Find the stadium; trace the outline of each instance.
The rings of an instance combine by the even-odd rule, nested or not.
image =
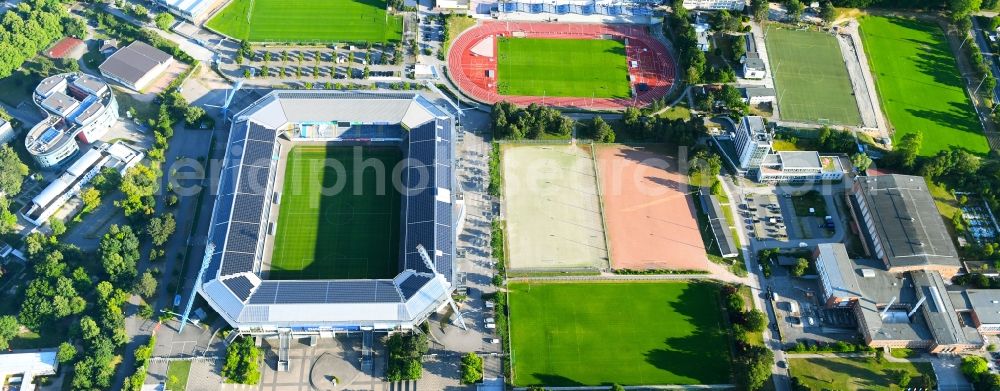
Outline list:
[[[504,100],[523,106],[534,103],[558,107],[598,110],[620,110],[632,106],[645,106],[667,95],[675,83],[677,65],[667,48],[647,31],[648,26],[631,24],[597,24],[497,21],[485,21],[462,33],[451,46],[448,55],[448,70],[451,78],[464,94],[478,101],[489,104]]]
[[[410,329],[449,302],[455,284],[454,245],[464,212],[462,197],[457,193],[453,171],[453,116],[416,93],[316,91],[272,91],[234,115],[215,202],[202,271],[196,288],[202,297],[241,334],[292,336],[329,336],[341,332]],[[389,164],[394,188],[375,190],[390,183],[370,167],[375,161]],[[334,180],[361,185],[362,189],[329,190]],[[365,158],[360,166],[349,161],[353,153]]]

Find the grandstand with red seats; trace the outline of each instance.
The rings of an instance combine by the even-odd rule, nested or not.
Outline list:
[[[647,33],[647,26],[632,25],[486,21],[462,33],[451,45],[448,58],[448,69],[451,79],[465,94],[478,101],[490,104],[505,100],[523,106],[535,103],[550,106],[599,110],[620,110],[630,106],[643,107],[668,94],[675,83],[677,66],[665,45]],[[497,67],[496,38],[506,36],[540,38],[595,39],[619,39],[626,42],[626,52],[632,97],[627,99],[615,98],[519,96],[505,96],[498,93],[496,74]]]

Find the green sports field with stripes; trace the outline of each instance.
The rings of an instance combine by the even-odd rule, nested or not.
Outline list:
[[[836,37],[828,33],[814,31],[796,30],[772,26],[767,29],[765,37],[770,64],[775,80],[775,86],[781,119],[786,121],[857,126],[861,124],[862,120],[853,91],[848,72]]]
[[[613,383],[624,385],[662,385],[731,384],[731,363],[728,338],[723,323],[719,285],[706,282],[561,282],[539,283],[514,282],[509,284],[510,335],[514,385],[518,387],[536,385],[555,386],[606,386]]]
[[[233,38],[257,42],[321,43],[335,42],[399,42],[402,35],[402,20],[400,16],[388,14],[385,0],[233,0],[205,24],[209,27]]]
[[[384,164],[386,175],[379,179],[376,170],[369,168],[360,174],[354,169],[354,147],[298,146],[289,151],[268,278],[272,280],[315,279],[348,279],[391,278],[398,274],[401,195],[392,184],[390,172],[402,160],[403,152],[395,147],[376,148],[362,147],[362,160],[377,159]],[[337,163],[328,163],[327,158],[342,164],[343,171]],[[345,185],[337,192],[338,182]],[[355,180],[361,174],[360,183]]]
[[[522,96],[592,97],[597,98],[629,98],[631,94],[628,78],[627,61],[624,42],[606,39],[506,38],[498,38],[497,88],[501,95]]]

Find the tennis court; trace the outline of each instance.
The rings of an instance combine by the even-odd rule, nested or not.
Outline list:
[[[589,146],[575,145],[508,145],[502,149],[509,264],[512,269],[537,269],[608,268],[608,254],[593,157]]]
[[[604,145],[597,148],[598,164],[602,186],[608,233],[611,246],[613,268],[643,269],[707,270],[709,266],[705,248],[699,232],[693,201],[687,183],[687,177],[678,172],[676,158],[661,153],[653,148],[616,145]]]
[[[274,246],[268,278],[274,280],[303,279],[342,279],[391,278],[398,274],[400,211],[401,194],[393,187],[390,174],[378,179],[374,169],[356,173],[353,156],[354,147],[297,146],[293,148],[288,154]],[[402,160],[402,151],[395,147],[375,148],[365,147],[362,153],[362,159],[377,159],[387,167],[393,167]],[[354,188],[356,175],[363,175],[360,187]],[[335,191],[338,181],[345,186],[339,191]]]
[[[611,98],[629,98],[631,94],[628,77],[625,43],[616,40],[604,39],[522,38],[498,38],[497,43],[498,62],[497,68],[498,91],[501,95]]]
[[[338,42],[399,42],[402,35],[402,17],[387,13],[386,1],[380,0],[327,0],[321,1],[299,0],[233,0],[205,24],[211,28],[236,39],[245,39],[252,42],[280,42],[303,43]]]
[[[846,67],[836,37],[828,33],[805,30],[795,30],[770,26],[765,35],[767,50],[775,81],[780,119],[787,121],[845,125],[854,126],[861,125],[862,121]]]
[[[533,385],[555,386],[595,386],[615,383],[625,385],[656,385],[731,384],[729,344],[722,322],[722,313],[719,301],[719,285],[704,282],[566,282],[562,283],[512,283],[508,285],[513,369],[513,384],[518,387]]]

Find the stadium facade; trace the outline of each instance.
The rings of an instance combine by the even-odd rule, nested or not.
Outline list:
[[[234,115],[216,198],[202,274],[196,289],[212,308],[243,334],[331,335],[337,332],[366,331],[387,331],[413,328],[449,301],[455,285],[454,247],[464,214],[464,204],[458,194],[453,169],[454,117],[417,93],[344,92],[330,91],[272,91]],[[392,279],[309,280],[267,280],[267,268],[281,194],[283,173],[277,172],[282,149],[298,143],[322,143],[328,145],[399,146],[404,153],[404,164],[399,175],[402,187],[399,274]],[[425,249],[426,260],[417,247]]]

